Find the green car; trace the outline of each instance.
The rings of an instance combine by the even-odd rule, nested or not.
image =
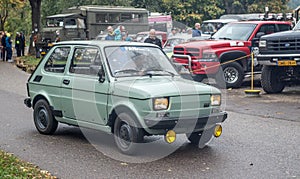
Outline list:
[[[93,41],[66,41],[55,44],[41,61],[30,77],[27,84],[28,96],[24,101],[26,106],[33,109],[34,124],[41,134],[52,134],[56,131],[59,122],[76,126],[94,129],[114,134],[115,143],[120,151],[126,154],[134,154],[138,148],[138,144],[143,142],[144,136],[159,135],[164,135],[166,142],[171,143],[176,140],[176,134],[186,134],[191,143],[199,146],[207,144],[211,138],[220,136],[222,132],[221,124],[227,117],[227,113],[220,110],[221,100],[221,93],[217,88],[182,78],[163,51],[157,46],[150,44],[135,42]]]

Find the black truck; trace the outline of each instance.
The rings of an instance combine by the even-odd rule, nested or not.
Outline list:
[[[259,64],[263,65],[261,77],[261,83],[263,90],[267,93],[278,93],[282,92],[286,85],[293,84],[298,84],[300,81],[300,23],[298,20],[298,13],[300,9],[300,5],[295,11],[297,22],[298,22],[293,29],[293,30],[266,35],[261,37],[259,43],[259,54],[257,58]]]

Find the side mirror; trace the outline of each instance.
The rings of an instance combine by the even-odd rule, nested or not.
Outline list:
[[[92,65],[90,66],[91,74],[95,74],[96,76],[96,73],[99,78],[98,80],[101,84],[102,83],[105,81],[105,73],[103,69],[103,66],[101,65]]]
[[[263,32],[258,32],[255,37],[259,39],[261,36],[265,35],[265,33]]]
[[[98,74],[97,74],[99,78],[98,80],[101,84],[102,83],[105,81],[105,74],[102,64],[99,69]]]

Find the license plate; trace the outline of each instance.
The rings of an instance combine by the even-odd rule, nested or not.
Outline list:
[[[297,65],[296,61],[292,60],[284,60],[282,61],[278,61],[278,66],[297,66]]]

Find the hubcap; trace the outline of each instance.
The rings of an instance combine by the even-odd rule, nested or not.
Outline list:
[[[47,109],[42,108],[38,111],[37,116],[37,124],[40,129],[45,129],[47,127],[49,118],[48,114],[46,110]]]
[[[119,141],[122,147],[124,148],[128,148],[131,142],[131,137],[130,139],[131,134],[131,130],[130,126],[126,123],[123,123],[120,128],[119,133]]]
[[[235,83],[238,79],[239,73],[235,68],[231,67],[228,67],[224,69],[224,73],[225,81],[228,83]]]

